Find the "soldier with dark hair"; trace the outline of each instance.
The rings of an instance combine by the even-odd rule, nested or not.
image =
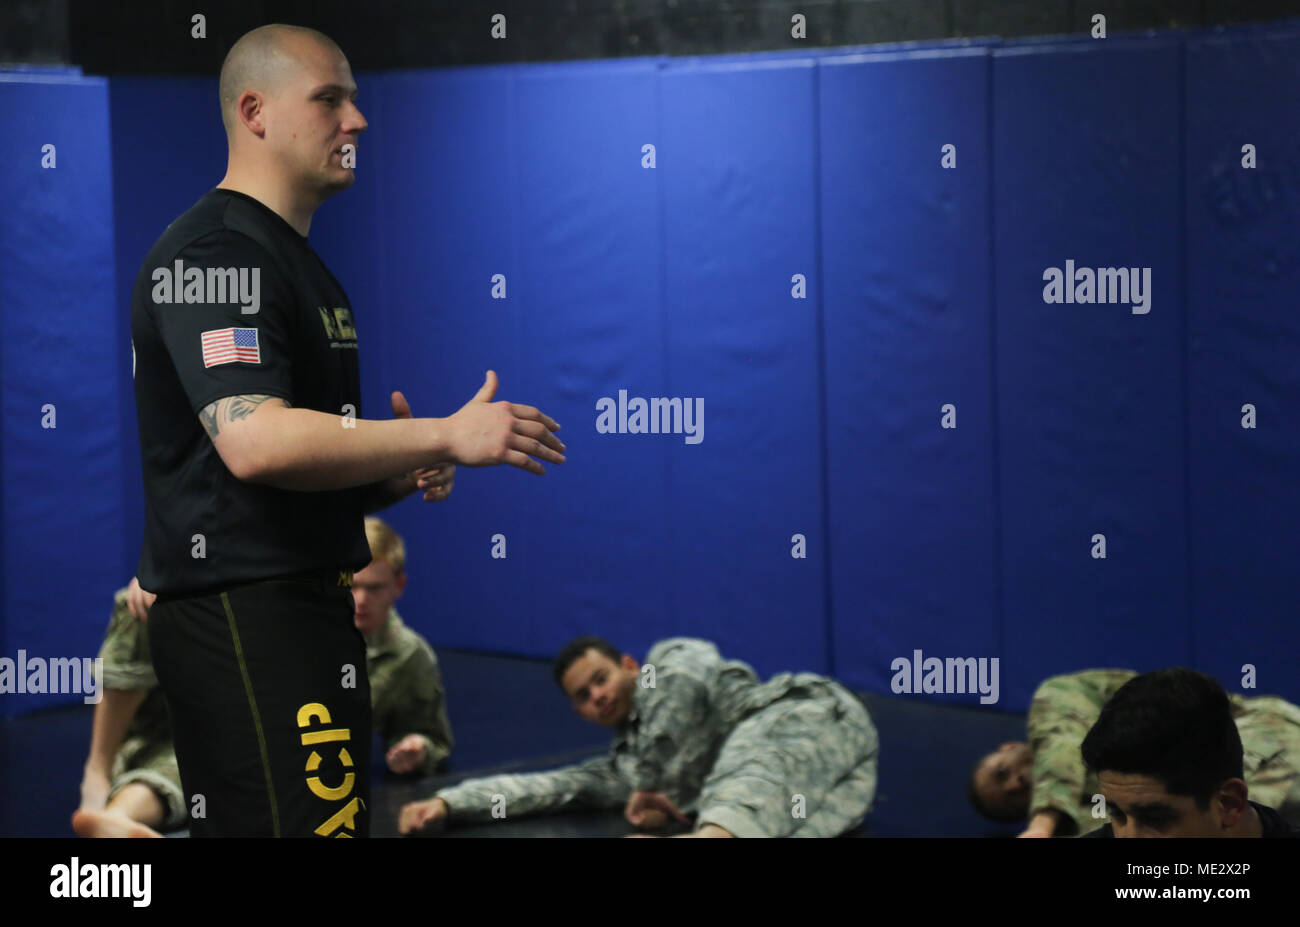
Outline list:
[[[627,821],[644,830],[658,830],[672,819],[692,826],[691,836],[836,836],[859,825],[872,804],[876,782],[878,734],[862,702],[833,680],[807,673],[782,673],[763,684],[745,662],[723,659],[711,642],[686,638],[662,640],[651,649],[645,667],[601,638],[584,637],[567,644],[555,662],[554,676],[581,717],[616,733],[609,753],[581,764],[553,771],[470,780],[402,808],[398,827],[405,834],[436,827],[444,820],[491,820],[496,806],[509,817],[578,808],[623,808]]]
[[[1080,746],[1084,764],[1097,777],[1111,822],[1088,836],[1107,837],[1300,837],[1275,810],[1249,800],[1249,789],[1243,777],[1243,749],[1230,702],[1222,687],[1208,675],[1184,668],[1173,668],[1139,675],[1117,690]]]
[[[1098,669],[1051,677],[1042,683],[1033,696],[1028,718],[1028,742],[1008,742],[979,760],[971,774],[970,793],[973,805],[988,818],[1005,822],[1030,820],[1022,836],[1066,836],[1085,833],[1105,823],[1097,798],[1101,793],[1095,776],[1087,771],[1079,749],[1085,735],[1101,715],[1104,705],[1137,674],[1125,669]],[[1287,820],[1300,821],[1300,708],[1274,696],[1247,697],[1227,696],[1243,748],[1243,779],[1258,802],[1278,810]]]

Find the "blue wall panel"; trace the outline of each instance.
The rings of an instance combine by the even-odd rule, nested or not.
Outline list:
[[[722,651],[750,661],[764,674],[780,669],[826,670],[823,579],[825,557],[819,448],[821,437],[817,344],[816,151],[814,62],[798,60],[768,65],[683,65],[666,69],[661,83],[663,124],[657,155],[663,186],[667,368],[664,380],[641,393],[704,400],[703,441],[688,445],[685,435],[632,438],[667,450],[671,508],[667,539],[673,596],[663,631],[714,639]],[[806,537],[807,558],[791,557],[794,534]],[[796,273],[808,279],[805,298],[792,296]]]
[[[600,632],[634,648],[625,629],[653,623],[662,572],[646,526],[662,516],[662,494],[650,483],[623,479],[637,450],[595,438],[595,404],[610,377],[633,381],[662,366],[653,256],[656,233],[652,179],[639,176],[637,142],[646,135],[652,73],[643,64],[594,81],[580,64],[540,69],[534,73],[466,71],[391,76],[385,110],[401,112],[406,93],[435,102],[427,126],[387,126],[386,144],[398,154],[387,162],[386,200],[416,204],[392,223],[387,269],[395,292],[428,294],[393,311],[390,344],[392,376],[403,375],[421,390],[431,414],[451,415],[476,393],[488,367],[498,372],[501,399],[537,406],[561,422],[570,461],[540,477],[512,468],[459,471],[454,496],[436,506],[406,504],[392,514],[425,564],[427,588],[410,590],[405,608],[440,641],[502,652],[551,653],[570,635]],[[507,558],[492,559],[492,537],[504,535]],[[493,276],[504,275],[505,299],[492,299]]]
[[[598,634],[642,658],[670,617],[672,561],[665,539],[675,503],[669,492],[669,457],[679,452],[674,438],[596,432],[599,398],[662,393],[664,386],[660,172],[641,168],[641,145],[658,138],[655,66],[643,62],[550,65],[518,69],[512,104],[514,168],[510,181],[518,208],[514,242],[518,270],[504,316],[517,333],[520,347],[507,396],[538,406],[560,422],[569,460],[539,479],[520,472],[503,474],[502,480],[518,487],[526,514],[510,575],[517,601],[537,604],[531,617],[514,616],[521,646],[531,653],[551,655],[577,634]]]
[[[1186,164],[1187,303],[1189,334],[1189,427],[1191,561],[1195,577],[1193,633],[1199,664],[1230,686],[1241,687],[1243,665],[1255,666],[1257,691],[1300,701],[1296,655],[1300,650],[1300,589],[1296,580],[1300,551],[1300,326],[1295,309],[1300,282],[1300,130],[1293,102],[1300,93],[1300,35],[1294,32],[1247,39],[1208,38],[1189,42],[1187,51],[1185,160]],[[1242,406],[1255,406],[1258,427],[1244,430]],[[1258,167],[1243,168],[1243,145],[1254,145]]]
[[[889,693],[892,661],[899,657],[997,657],[992,403],[990,354],[987,52],[977,49],[951,55],[909,54],[838,59],[821,67],[822,248],[825,279],[826,460],[829,477],[832,612],[836,671],[849,685]],[[956,407],[956,429],[941,428],[942,406]],[[955,146],[956,168],[941,166],[945,145]]]
[[[0,228],[0,304],[3,308],[4,337],[0,342],[1,443],[4,553],[0,614],[6,658],[69,659],[95,656],[110,613],[112,591],[122,585],[120,524],[123,512],[118,383],[131,364],[114,335],[112,187],[107,83],[99,79],[62,78],[45,80],[26,76],[0,80],[0,112],[6,113],[7,166],[0,176],[0,198],[7,214]],[[59,694],[9,694],[0,696],[0,715],[81,700],[85,690]],[[54,167],[42,168],[43,147],[54,146]],[[55,427],[42,427],[45,406],[52,406]]]
[[[499,398],[521,398],[508,373],[517,367],[517,333],[509,318],[510,306],[490,299],[490,277],[498,272],[512,278],[515,266],[511,245],[515,208],[505,179],[510,175],[509,116],[511,74],[498,70],[390,74],[384,84],[382,147],[386,153],[380,183],[384,204],[387,293],[393,310],[384,319],[388,366],[386,388],[403,390],[415,415],[449,415],[471,398],[482,383],[484,370],[493,366],[504,381]],[[518,647],[514,629],[532,609],[532,601],[518,599],[504,562],[487,559],[491,535],[500,532],[516,543],[527,519],[526,474],[492,470],[459,472],[453,497],[421,511],[412,502],[390,512],[392,521],[405,535],[413,577],[403,609],[423,628],[434,614],[437,627],[436,643],[509,652]],[[392,410],[370,411],[370,417],[387,418]]]
[[[1182,288],[1178,258],[1178,44],[1171,39],[1106,42],[1105,47],[1045,46],[994,53],[992,142],[998,409],[1003,514],[1002,577],[1005,592],[1003,682],[1006,703],[1024,706],[1037,682],[1054,673],[1096,666],[1153,668],[1190,659],[1186,559]],[[1068,259],[1077,267],[1151,268],[1150,312],[1134,315],[1130,305],[1044,303],[1044,269],[1065,268]],[[1107,559],[1090,557],[1093,534],[1106,537]]]
[[[389,76],[385,112],[409,112],[408,95],[435,102],[427,125],[386,125],[385,201],[405,203],[389,229],[386,270],[391,292],[426,295],[395,305],[388,321],[389,376],[418,390],[428,414],[451,415],[476,393],[488,368],[496,370],[501,385],[496,398],[538,407],[561,423],[569,461],[538,477],[514,468],[459,469],[453,498],[433,506],[415,501],[390,511],[417,570],[402,607],[409,620],[445,644],[501,652],[551,655],[568,637],[596,632],[643,654],[665,614],[664,464],[646,461],[663,452],[627,437],[596,434],[596,400],[622,386],[650,382],[663,371],[655,175],[640,169],[639,144],[653,136],[653,69],[643,64],[603,69],[597,81],[583,64],[499,72],[463,71]],[[507,557],[491,557],[495,534],[504,535]],[[491,298],[495,274],[505,277],[505,299]]]

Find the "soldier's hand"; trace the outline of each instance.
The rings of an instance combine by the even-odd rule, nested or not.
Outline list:
[[[1028,827],[1017,837],[1028,838],[1037,838],[1044,837],[1049,838],[1054,836],[1057,821],[1054,812],[1044,812],[1034,816],[1030,821]]]
[[[417,490],[424,490],[423,500],[429,502],[438,502],[447,499],[452,491],[455,475],[455,464],[446,464],[435,468],[418,470],[414,472]]]
[[[425,760],[426,748],[424,738],[418,734],[409,734],[387,751],[386,756],[386,761],[391,771],[398,774],[405,774],[419,768]]]
[[[447,420],[450,433],[449,441],[453,459],[461,465],[476,467],[509,464],[539,475],[546,472],[538,459],[563,464],[565,445],[552,434],[560,427],[555,421],[534,407],[505,401],[491,402],[499,384],[495,372],[488,370],[484,384],[473,398]]]
[[[130,582],[127,593],[127,602],[132,615],[139,621],[146,621],[148,612],[157,598],[156,594],[143,590],[140,585],[137,577],[133,577]]]
[[[434,832],[441,829],[445,824],[448,812],[448,805],[440,798],[436,797],[425,801],[409,803],[401,808],[399,815],[399,834],[406,835],[421,831]]]
[[[451,493],[454,481],[455,464],[444,464],[433,468],[419,468],[407,474],[405,478],[413,488],[424,491],[423,500],[429,502],[436,502],[446,500]],[[400,391],[394,391],[390,398],[395,419],[411,419],[412,415],[408,402]]]
[[[664,827],[669,817],[690,825],[690,819],[681,812],[667,795],[658,792],[638,791],[630,797],[625,810],[625,817],[633,826],[643,829],[658,829]]]

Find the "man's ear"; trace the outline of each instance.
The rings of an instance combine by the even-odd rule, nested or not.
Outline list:
[[[239,122],[246,126],[252,133],[260,138],[264,136],[266,131],[263,107],[264,101],[262,95],[254,91],[244,90],[236,102],[236,114]]]
[[[1225,781],[1219,788],[1215,796],[1221,810],[1221,823],[1224,828],[1229,828],[1235,825],[1246,812],[1249,807],[1248,796],[1248,787],[1245,780],[1234,778]]]
[[[636,659],[630,655],[624,654],[621,660],[621,666],[630,673],[638,673],[640,669],[640,665]]]
[[[397,587],[397,593],[395,598],[400,598],[404,591],[407,581],[407,575],[404,570],[396,575],[395,580]]]

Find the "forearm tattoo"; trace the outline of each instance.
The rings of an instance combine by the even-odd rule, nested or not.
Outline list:
[[[262,403],[272,399],[281,399],[287,407],[293,407],[289,401],[276,396],[257,394],[224,397],[210,404],[200,411],[199,418],[209,437],[214,438],[219,434],[221,427],[250,416]]]

